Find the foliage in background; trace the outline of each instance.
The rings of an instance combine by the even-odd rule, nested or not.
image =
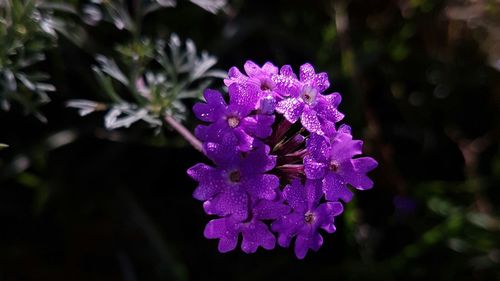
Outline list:
[[[500,280],[500,89],[500,74],[498,70],[498,1],[364,0],[279,1],[119,1],[26,1],[0,0],[0,99],[9,112],[0,112],[0,142],[10,146],[0,146],[0,215],[5,225],[0,242],[0,277],[9,280],[243,280],[274,279],[303,280],[335,278],[351,280]],[[201,159],[193,150],[164,146],[175,134],[152,135],[141,124],[158,128],[166,115],[188,121],[190,104],[218,73],[211,68],[241,65],[250,56],[261,64],[268,60],[280,65],[290,61],[294,67],[308,61],[327,71],[333,82],[330,90],[343,93],[342,111],[348,113],[354,132],[366,139],[366,152],[380,159],[380,169],[374,174],[375,188],[358,196],[340,219],[336,236],[325,240],[325,249],[299,263],[282,250],[248,256],[238,253],[221,255],[200,234],[207,221],[191,195],[195,185],[185,177],[185,169]],[[17,114],[21,111],[38,112],[48,117],[47,125]],[[102,130],[103,115],[108,128],[126,127],[142,119],[126,130]],[[100,111],[81,119],[67,104],[78,109],[81,114]],[[200,47],[219,57],[217,64],[213,56],[197,52]]]
[[[45,52],[53,46],[57,37],[52,16],[38,1],[18,0],[20,1],[6,0],[0,3],[0,102],[3,110],[9,110],[13,102],[21,105],[28,113],[37,112],[38,107],[50,100],[48,93],[55,90],[54,86],[50,84],[48,74],[30,69],[33,65],[45,59]],[[38,117],[43,120],[43,116],[37,113]]]

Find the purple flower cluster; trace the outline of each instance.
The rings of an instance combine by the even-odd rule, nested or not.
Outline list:
[[[302,260],[309,249],[318,250],[324,242],[319,229],[331,233],[335,231],[334,218],[343,212],[342,201],[347,204],[352,198],[351,186],[360,190],[372,188],[373,183],[366,174],[378,165],[374,158],[357,156],[362,153],[362,141],[352,139],[350,126],[336,124],[345,116],[336,109],[342,100],[339,93],[325,95],[324,91],[330,86],[326,73],[316,73],[311,64],[301,65],[298,78],[288,64],[279,69],[268,61],[261,67],[248,60],[244,66],[245,74],[235,67],[231,68],[224,82],[228,88],[229,103],[219,91],[205,90],[205,103],[196,103],[193,109],[196,116],[207,124],[198,126],[195,131],[196,137],[202,141],[205,155],[214,162],[214,166],[199,163],[189,169],[188,174],[199,183],[192,196],[203,202],[205,213],[219,217],[207,223],[204,234],[209,239],[219,239],[219,252],[227,252],[235,249],[241,233],[241,249],[247,253],[254,253],[259,246],[265,249],[274,249],[276,242],[283,247],[288,247],[294,238],[295,255]]]

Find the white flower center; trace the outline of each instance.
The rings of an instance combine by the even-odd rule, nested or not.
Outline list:
[[[228,118],[227,117],[227,122],[230,127],[233,128],[237,127],[238,126],[240,121],[237,117],[232,116]]]
[[[305,86],[304,86],[301,92],[300,96],[304,103],[305,103],[309,105],[315,105],[316,103],[316,98],[318,93],[317,90],[307,85]]]
[[[334,172],[338,172],[338,171],[340,167],[339,163],[336,161],[332,160],[330,163],[329,167],[330,171]]]
[[[312,224],[314,222],[315,218],[314,214],[310,211],[309,210],[306,214],[305,212],[304,218],[304,222],[308,224]]]

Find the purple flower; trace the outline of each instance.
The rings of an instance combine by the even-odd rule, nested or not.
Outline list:
[[[237,67],[232,67],[228,73],[228,78],[224,80],[225,85],[229,87],[233,84],[248,85],[254,86],[258,91],[258,96],[262,98],[256,106],[260,113],[265,114],[273,114],[276,103],[276,97],[277,93],[274,91],[275,85],[274,81],[272,80],[272,76],[278,73],[278,68],[270,62],[266,62],[262,67],[260,67],[252,61],[248,61],[243,65],[247,76],[241,73]]]
[[[342,213],[343,208],[340,202],[330,202],[319,204],[322,195],[321,186],[321,182],[317,180],[307,180],[304,187],[299,180],[294,180],[291,185],[287,185],[282,194],[293,211],[289,214],[283,216],[275,221],[272,225],[272,230],[279,233],[278,243],[281,247],[289,247],[292,238],[296,236],[295,245],[295,254],[299,259],[303,259],[309,249],[316,251],[320,248],[323,243],[323,239],[319,231],[319,227],[330,233],[335,232],[334,217]]]
[[[273,78],[275,82],[277,91],[281,96],[288,97],[278,102],[276,106],[276,111],[282,114],[289,122],[294,123],[300,118],[302,124],[309,132],[324,135],[324,127],[331,128],[345,116],[336,109],[341,101],[341,97],[337,92],[326,96],[320,94],[330,86],[326,72],[316,74],[313,67],[309,64],[303,64],[300,68],[299,82],[289,66],[283,67],[279,75],[274,75]]]
[[[237,67],[232,67],[229,71],[228,78],[224,80],[225,85],[229,87],[231,85],[235,83],[242,84],[250,83],[256,85],[262,92],[271,91],[273,90],[275,85],[271,78],[271,76],[278,73],[278,68],[270,62],[267,62],[261,67],[249,60],[244,63],[244,70],[248,76],[241,73]]]
[[[201,141],[208,142],[217,142],[224,138],[230,137],[234,136],[238,141],[238,146],[241,151],[250,151],[255,145],[255,138],[267,138],[272,132],[271,127],[274,121],[274,116],[261,114],[251,114],[259,100],[259,98],[256,87],[251,85],[242,85],[234,83],[229,86],[230,103],[227,105],[219,91],[211,90],[206,90],[204,94],[206,103],[198,103],[194,105],[193,110],[198,119],[212,124],[205,126],[201,125],[196,128],[195,134]]]
[[[267,224],[261,220],[271,220],[279,218],[289,213],[290,209],[287,205],[283,204],[282,200],[275,201],[263,200],[258,200],[253,205],[251,209],[251,217],[247,220],[243,222],[238,220],[231,216],[211,220],[207,225],[204,232],[205,237],[211,239],[219,239],[219,244],[218,248],[220,252],[227,252],[236,248],[240,232],[243,238],[241,245],[241,249],[246,253],[254,253],[259,246],[268,250],[275,248],[275,236],[269,229]]]
[[[349,202],[352,198],[352,194],[347,185],[349,184],[358,189],[363,190],[372,188],[374,182],[365,174],[374,169],[378,164],[373,158],[369,157],[352,158],[362,153],[362,141],[358,140],[353,140],[351,135],[344,131],[348,131],[348,127],[343,127],[343,132],[339,132],[330,140],[322,136],[312,134],[306,143],[308,154],[304,159],[304,167],[305,173],[308,179],[315,179],[322,180],[322,187],[325,194],[325,198],[330,201],[336,201],[341,198],[344,202]]]
[[[279,181],[277,176],[265,173],[274,168],[276,161],[276,157],[269,155],[269,147],[262,145],[251,151],[244,156],[236,150],[235,140],[228,139],[224,139],[222,143],[206,143],[204,147],[206,154],[217,166],[213,167],[200,163],[187,170],[188,174],[200,183],[193,194],[194,198],[205,202],[204,206],[206,213],[222,216],[232,215],[233,219],[241,221],[247,219],[248,215],[248,205],[251,199],[266,199],[271,200],[275,199]]]

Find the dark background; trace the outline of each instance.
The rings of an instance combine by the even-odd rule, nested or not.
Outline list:
[[[110,131],[103,128],[103,113],[81,117],[64,103],[70,99],[81,98],[100,100],[99,89],[90,69],[96,53],[113,54],[115,45],[129,40],[130,36],[107,22],[83,26],[90,35],[84,49],[62,36],[57,41],[57,46],[47,52],[47,60],[36,66],[50,74],[57,91],[51,95],[52,101],[39,110],[48,118],[47,124],[16,109],[0,113],[0,141],[11,146],[0,151],[0,280],[318,280],[500,280],[500,113],[500,9],[498,1],[433,1],[429,0],[371,1],[232,1],[215,16],[188,2],[179,1],[177,8],[162,9],[147,16],[143,24],[143,36],[157,38],[176,32],[181,39],[191,38],[199,48],[218,56],[218,68],[226,70],[234,65],[241,68],[248,58],[260,64],[270,61],[278,65],[291,64],[297,72],[302,63],[311,62],[318,71],[327,71],[332,85],[328,91],[339,91],[344,98],[340,108],[353,128],[353,136],[365,141],[364,152],[378,160],[380,166],[370,174],[376,184],[372,190],[357,193],[337,222],[337,233],[324,236],[324,245],[317,253],[309,252],[305,260],[297,260],[291,249],[260,250],[250,256],[239,250],[224,254],[217,253],[217,241],[203,238],[203,228],[210,218],[203,213],[201,204],[190,196],[196,185],[186,174],[186,169],[205,159],[169,129],[157,136],[146,124],[138,123],[129,128]],[[190,114],[187,125],[191,130],[197,122]],[[222,80],[217,80],[211,87],[222,88]]]

